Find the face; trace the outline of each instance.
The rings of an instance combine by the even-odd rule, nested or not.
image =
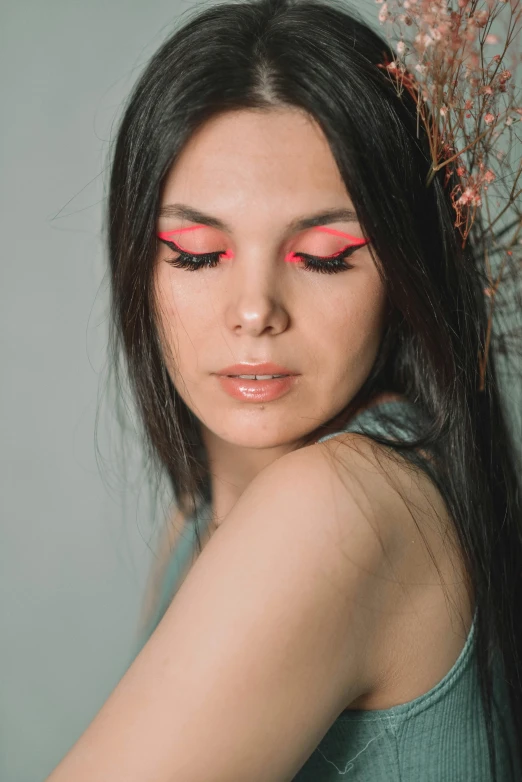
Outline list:
[[[384,326],[385,291],[350,200],[324,135],[311,118],[297,110],[245,111],[224,114],[208,122],[190,140],[170,171],[161,197],[162,213],[156,226],[159,237],[155,271],[155,288],[168,370],[177,391],[201,422],[204,439],[250,449],[291,448],[295,443],[342,410],[365,381],[376,356]],[[273,362],[296,374],[274,398],[238,398],[228,393],[218,375],[231,364]],[[336,210],[311,225],[296,221]],[[183,268],[182,264],[201,264],[201,254],[209,254],[199,269]],[[200,214],[181,212],[179,204]]]

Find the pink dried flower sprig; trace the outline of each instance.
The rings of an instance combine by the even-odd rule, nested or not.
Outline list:
[[[476,46],[480,30],[487,30],[499,4],[498,0],[487,0],[487,8],[479,9],[477,0],[458,0],[459,12],[444,0],[375,0],[380,6],[379,21],[393,23],[402,22],[418,30],[410,47],[405,41],[403,31],[397,45],[398,59],[383,65],[395,80],[399,94],[406,88],[417,101],[419,118],[427,128],[431,144],[432,164],[428,179],[428,185],[437,171],[463,154],[489,134],[489,143],[498,138],[499,133],[514,123],[509,111],[519,108],[509,106],[503,112],[498,105],[499,93],[508,92],[507,83],[512,79],[512,71],[506,67],[498,73],[502,55],[496,55],[491,61],[494,72],[481,68],[481,48]],[[464,119],[483,124],[482,135],[465,130]],[[434,126],[422,104],[429,102],[440,118],[440,123]],[[415,58],[414,69],[419,75],[413,79],[404,62],[409,54]],[[493,40],[488,32],[481,41],[482,46],[489,41],[498,41],[498,36]],[[450,77],[459,73],[463,65],[465,76],[459,80]],[[512,10],[517,11],[519,0],[511,0]],[[452,84],[452,89],[444,91],[440,87]],[[443,154],[445,150],[451,150],[450,158]],[[456,143],[459,135],[464,138],[461,144]],[[455,110],[456,120],[450,113]]]
[[[518,40],[522,15],[520,0],[388,0],[375,0],[379,7],[379,22],[391,29],[397,41],[395,58],[379,64],[395,85],[399,98],[406,90],[417,104],[417,123],[424,124],[431,153],[431,163],[426,182],[428,187],[439,170],[445,169],[444,185],[452,182],[451,199],[455,212],[455,225],[461,234],[463,247],[472,229],[477,234],[476,245],[482,244],[490,281],[484,292],[490,299],[491,318],[505,261],[496,280],[491,279],[488,257],[489,245],[499,250],[494,227],[510,209],[515,212],[514,233],[503,257],[511,260],[513,246],[519,246],[522,229],[522,210],[515,205],[522,192],[517,183],[522,180],[522,161],[517,172],[506,171],[510,157],[505,148],[510,146],[513,125],[521,121],[522,109],[516,95],[514,74],[522,60],[522,52],[518,45],[509,63],[506,58],[512,42]],[[488,190],[493,188],[494,206],[500,206],[500,190],[512,175],[513,185],[508,195],[502,195],[502,207],[495,215]],[[503,37],[491,31],[493,23],[506,18],[505,7],[510,15]],[[483,387],[490,339],[480,359],[480,391]],[[501,44],[501,52],[491,56],[488,52],[489,46]]]

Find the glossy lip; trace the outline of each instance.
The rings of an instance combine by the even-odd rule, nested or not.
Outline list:
[[[224,375],[216,375],[217,378],[223,390],[232,397],[241,401],[254,402],[268,402],[276,399],[289,392],[298,381],[297,376],[293,375],[267,380],[253,380],[231,377]],[[256,374],[251,372],[247,374]]]
[[[225,368],[216,373],[219,376],[247,374],[254,375],[283,374],[293,376],[300,374],[294,372],[289,369],[270,362],[264,362],[266,363],[252,364],[236,364]],[[259,383],[263,381],[255,381]]]

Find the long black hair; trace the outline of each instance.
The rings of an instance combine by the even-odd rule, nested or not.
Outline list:
[[[387,291],[388,320],[376,360],[364,384],[340,415],[310,432],[302,446],[339,425],[382,390],[402,393],[425,413],[427,424],[412,448],[395,441],[374,437],[419,464],[419,447],[435,454],[436,472],[431,471],[453,520],[470,582],[470,594],[476,607],[477,660],[486,721],[492,778],[496,780],[494,731],[492,725],[492,648],[500,649],[516,735],[522,736],[522,511],[520,469],[500,391],[494,353],[490,351],[484,387],[480,390],[478,357],[486,342],[488,316],[484,293],[485,275],[482,259],[470,243],[462,248],[449,195],[453,180],[445,184],[442,170],[425,186],[431,159],[425,131],[417,128],[416,104],[406,92],[399,98],[390,77],[377,64],[395,59],[394,49],[353,11],[337,0],[255,0],[221,3],[195,12],[155,53],[129,97],[118,130],[112,159],[106,228],[110,263],[111,307],[110,345],[116,377],[124,370],[131,387],[151,465],[166,475],[179,509],[194,516],[198,545],[197,510],[202,500],[210,501],[209,468],[198,420],[177,393],[166,368],[161,346],[158,311],[152,283],[157,246],[156,227],[163,182],[187,141],[209,118],[231,110],[298,108],[312,116],[322,129],[352,201]]]

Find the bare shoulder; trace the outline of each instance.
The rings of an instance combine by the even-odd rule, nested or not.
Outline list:
[[[216,779],[293,779],[344,708],[369,690],[371,683],[368,659],[374,652],[382,607],[382,567],[386,560],[367,520],[320,448],[309,447],[283,456],[255,477],[208,541],[152,634],[107,701],[60,768],[60,779],[86,780],[84,758],[89,755],[89,778],[124,778],[168,780],[189,776],[195,782],[207,780],[210,766]]]
[[[253,523],[264,524],[267,537],[278,538],[280,555],[299,562],[300,552],[303,571],[313,563],[335,583],[340,598],[337,604],[339,631],[348,633],[353,641],[351,675],[356,666],[359,691],[345,689],[345,708],[355,701],[360,702],[382,685],[387,675],[381,661],[382,644],[386,636],[388,619],[404,601],[404,591],[397,587],[399,550],[397,530],[406,511],[403,501],[387,482],[370,443],[360,435],[347,433],[323,443],[315,444],[287,454],[263,470],[250,485],[234,508],[237,518],[251,518]]]
[[[473,607],[471,587],[454,524],[441,493],[426,472],[410,463],[390,449],[361,434],[346,432],[312,447],[320,449],[348,490],[353,501],[357,502],[383,542],[387,557],[381,572],[385,580],[378,594],[380,617],[374,635],[377,640],[368,663],[373,673],[373,687],[353,702],[350,708],[385,709],[423,695],[444,676],[456,660],[471,626]]]
[[[302,448],[287,454],[263,470],[249,486],[244,500],[252,507],[259,502],[276,506],[289,519],[300,519],[311,526],[311,533],[319,540],[323,537],[334,537],[336,544],[346,545],[346,532],[350,533],[349,545],[353,546],[353,534],[357,528],[367,554],[375,556],[382,547],[372,532],[373,528],[367,517],[367,511],[360,499],[358,471],[368,471],[368,464],[363,455],[368,447],[364,444],[355,443],[348,433],[344,438],[341,459],[336,458],[340,443],[332,440]]]
[[[259,483],[259,492],[274,490],[274,501],[292,505],[309,526],[307,533],[310,546],[314,535],[328,551],[325,561],[332,570],[338,569],[339,587],[353,598],[353,584],[357,584],[357,610],[352,613],[349,622],[342,618],[350,632],[355,631],[364,660],[359,662],[365,689],[351,699],[348,690],[345,709],[385,709],[414,698],[426,692],[445,675],[459,654],[472,621],[472,605],[468,591],[468,578],[453,523],[440,492],[425,472],[402,458],[392,450],[358,433],[347,432],[286,455],[269,467]]]
[[[410,540],[414,529],[418,534],[417,521],[421,524],[422,529],[432,536],[451,536],[452,524],[443,499],[438,489],[424,470],[407,460],[391,448],[380,444],[359,432],[342,432],[332,438],[310,447],[319,449],[345,486],[352,499],[361,504],[369,518],[374,519],[376,531],[383,536],[390,549],[402,552],[405,542]],[[401,396],[394,394],[384,394],[377,401],[400,400]],[[423,451],[422,455],[429,461],[430,456]]]
[[[388,488],[380,470],[360,450],[369,447],[354,435],[290,452],[260,472],[243,493],[206,544],[153,633],[85,733],[64,760],[52,779],[155,779],[161,782],[189,775],[194,782],[207,780],[210,767],[216,779],[293,779],[341,712],[375,692],[392,700],[412,697],[404,688],[413,669],[432,651],[432,660],[411,685],[423,691],[440,672],[441,643],[448,637],[439,623],[422,648],[426,629],[416,630],[415,655],[409,654],[414,623],[403,626],[392,652],[396,660],[406,661],[398,672],[400,688],[379,690],[379,682],[391,667],[382,668],[382,647],[390,657],[383,628],[388,617],[396,617],[405,600],[396,579],[407,572],[398,556],[398,521],[390,519],[390,507],[399,519],[400,499]]]

